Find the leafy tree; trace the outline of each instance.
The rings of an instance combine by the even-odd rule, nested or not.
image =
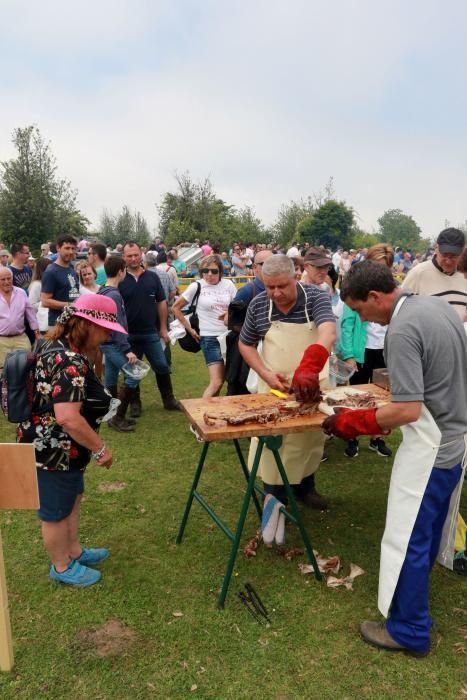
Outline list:
[[[352,228],[354,221],[354,211],[344,203],[334,200],[328,200],[309,216],[300,223],[299,230],[302,241],[307,241],[314,245],[323,245],[333,250],[335,250],[339,245],[347,249],[351,247],[352,239]]]
[[[189,173],[174,176],[178,187],[175,192],[165,192],[158,208],[160,220],[159,233],[169,247],[184,241],[208,240],[220,250],[228,250],[234,241],[257,241],[267,237],[267,233],[251,207],[245,207],[239,210],[216,196],[209,178],[194,183]]]
[[[409,215],[404,214],[400,209],[392,209],[387,211],[378,219],[380,240],[384,242],[389,243],[393,246],[399,246],[416,250],[420,249],[421,239],[421,230],[413,218]]]
[[[380,242],[381,242],[378,234],[374,233],[370,233],[363,230],[355,226],[354,226],[351,232],[352,243],[352,247],[356,249],[363,248],[368,248]]]
[[[271,228],[271,232],[274,242],[283,247],[286,247],[295,240],[301,237],[301,230],[308,225],[314,212],[314,208],[311,197],[305,200],[292,201],[287,204],[282,205],[278,213],[276,220]]]
[[[124,205],[120,213],[115,215],[105,209],[101,215],[100,226],[100,237],[106,244],[114,247],[118,243],[123,243],[129,239],[137,241],[141,246],[147,246],[150,241],[150,233],[146,221],[139,211],[132,212],[128,206]]]
[[[49,239],[53,240],[61,233],[70,232],[80,237],[86,234],[88,221],[77,208],[77,192],[71,186],[69,181],[58,177],[56,162],[49,143],[44,142],[38,128],[33,126],[15,129],[12,140],[17,150],[17,157],[1,163],[0,182],[0,224],[5,241],[11,244],[14,240],[22,239],[28,242],[31,247],[37,249],[41,243]]]

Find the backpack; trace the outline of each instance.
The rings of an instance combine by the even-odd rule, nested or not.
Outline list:
[[[0,402],[2,411],[9,422],[18,423],[31,419],[33,399],[35,392],[35,370],[38,345],[34,350],[30,351],[22,349],[10,352],[6,356],[0,376]],[[52,403],[44,408],[41,412],[49,409]]]

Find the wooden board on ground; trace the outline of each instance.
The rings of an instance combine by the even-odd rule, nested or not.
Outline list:
[[[35,509],[39,507],[35,453],[33,445],[29,444],[4,443],[0,445],[0,509]]]
[[[316,431],[321,430],[321,425],[325,417],[320,411],[310,415],[291,417],[276,423],[250,423],[239,425],[216,425],[210,426],[205,423],[203,416],[206,412],[214,414],[220,414],[224,413],[235,416],[247,410],[272,408],[280,403],[280,399],[270,394],[250,394],[252,395],[233,396],[193,399],[186,399],[181,401],[182,407],[188,418],[205,441],[211,441],[228,440],[259,436],[278,435],[306,432],[312,430]],[[354,387],[366,391],[370,391],[379,400],[383,403],[390,402],[390,393],[372,384],[367,384]]]

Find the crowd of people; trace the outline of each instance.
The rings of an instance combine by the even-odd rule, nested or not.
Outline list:
[[[333,357],[348,366],[351,384],[371,383],[374,369],[389,367],[393,401],[382,410],[341,412],[325,422],[325,431],[343,439],[343,451],[348,458],[358,457],[360,435],[369,435],[369,449],[387,459],[392,453],[384,438],[393,427],[403,426],[404,441],[395,459],[402,465],[391,488],[397,495],[410,487],[409,461],[417,467],[420,480],[406,503],[406,522],[413,523],[398,535],[391,494],[384,544],[398,558],[393,567],[401,577],[389,573],[391,554],[381,564],[380,608],[389,620],[384,628],[366,622],[361,635],[378,646],[423,654],[429,649],[428,576],[438,551],[451,497],[460,490],[467,421],[467,373],[466,352],[467,268],[464,232],[450,227],[439,234],[435,246],[423,256],[382,243],[356,251],[293,243],[287,250],[273,244],[234,243],[229,251],[221,251],[207,241],[193,243],[202,250],[195,280],[180,290],[182,279],[190,273],[176,248],[169,249],[157,238],[146,251],[135,241],[122,242],[113,249],[66,234],[41,246],[41,256],[33,260],[28,244],[18,241],[0,251],[0,368],[7,353],[39,341],[35,371],[36,387],[31,420],[18,425],[18,440],[35,444],[43,537],[51,563],[50,578],[70,585],[89,586],[100,580],[100,572],[92,567],[109,557],[107,548],[82,548],[79,538],[79,506],[84,487],[83,474],[91,459],[107,469],[112,463],[112,453],[98,433],[102,421],[120,432],[133,432],[143,409],[138,376],[132,369],[144,357],[153,371],[164,410],[175,411],[182,409],[172,390],[172,345],[175,325],[202,352],[209,379],[203,397],[218,396],[226,381],[228,395],[274,390],[293,391],[300,402],[318,401],[323,388],[329,385]],[[326,509],[329,499],[316,490],[316,471],[326,458],[324,431],[285,436],[280,453],[296,498],[308,508]],[[273,458],[264,452],[259,471],[264,487],[263,537],[279,544],[278,515],[287,497]],[[467,573],[466,557],[458,559],[458,573]],[[422,573],[414,563],[422,550],[424,564]],[[417,574],[417,601],[410,597]],[[252,439],[250,462],[256,450]]]

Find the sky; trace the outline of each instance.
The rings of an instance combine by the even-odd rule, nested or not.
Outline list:
[[[116,213],[125,204],[142,213],[153,231],[158,221],[156,205],[166,191],[175,191],[175,174],[189,171],[194,180],[210,177],[217,195],[235,207],[251,206],[266,225],[272,224],[281,205],[321,191],[332,176],[336,197],[355,209],[358,225],[367,231],[378,230],[377,220],[387,209],[400,209],[414,218],[425,236],[433,238],[446,224],[459,225],[467,221],[467,41],[467,4],[464,0],[281,0],[82,0],[75,4],[46,0],[0,0],[0,91],[0,161],[16,155],[10,139],[15,128],[35,124],[52,147],[61,176],[68,178],[79,193],[78,205],[97,230],[103,209]]]

